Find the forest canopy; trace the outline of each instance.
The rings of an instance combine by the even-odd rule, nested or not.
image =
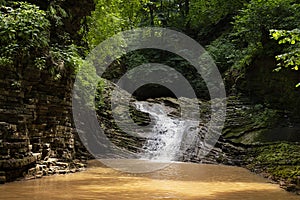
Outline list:
[[[185,33],[206,47],[215,60],[221,72],[229,74],[233,70],[239,76],[244,73],[256,57],[270,56],[276,58],[277,64],[273,70],[278,71],[283,68],[290,68],[297,72],[299,68],[300,12],[300,4],[298,0],[225,0],[133,0],[129,1],[121,0],[108,0],[82,1],[81,6],[94,4],[80,19],[80,26],[75,33],[64,29],[70,26],[70,21],[74,20],[80,8],[72,12],[74,2],[69,0],[59,0],[37,1],[30,0],[26,1],[1,1],[0,40],[1,44],[0,55],[0,65],[17,66],[29,62],[41,69],[48,68],[58,79],[61,69],[57,67],[62,60],[65,64],[64,66],[75,71],[81,59],[85,57],[90,49],[116,33],[138,27],[153,26],[171,28]],[[134,62],[141,62],[148,59],[146,54],[135,53],[129,56],[134,58]]]
[[[252,0],[248,1],[234,0],[213,0],[209,1],[201,0],[137,0],[130,1],[114,0],[106,1],[102,0],[97,0],[96,8],[89,19],[89,30],[86,39],[91,48],[105,39],[120,31],[131,29],[136,27],[151,26],[167,27],[184,32],[207,47],[222,72],[230,71],[234,69],[243,74],[256,57],[271,56],[277,58],[278,66],[274,66],[274,71],[277,71],[283,67],[287,67],[298,71],[299,65],[299,38],[300,16],[300,5],[298,0]],[[275,41],[278,40],[279,44]]]

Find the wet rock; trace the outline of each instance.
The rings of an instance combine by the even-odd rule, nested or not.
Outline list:
[[[61,162],[56,162],[56,166],[63,168],[69,168],[70,163],[69,165],[69,163]]]
[[[0,171],[0,184],[4,184],[6,181],[6,176],[4,171]]]
[[[69,173],[69,170],[58,170],[58,173],[61,174],[65,174]]]
[[[43,172],[42,171],[38,171],[35,176],[37,178],[42,178],[43,176]]]

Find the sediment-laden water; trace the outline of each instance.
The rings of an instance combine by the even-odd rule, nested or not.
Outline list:
[[[63,200],[67,199],[78,200],[96,199],[111,200],[128,199],[132,200],[151,199],[158,199],[217,200],[254,200],[295,200],[300,199],[300,197],[287,192],[281,189],[275,184],[268,183],[268,180],[251,173],[245,169],[236,167],[217,165],[208,165],[185,163],[173,163],[164,169],[149,173],[141,174],[134,174],[117,171],[102,165],[97,161],[92,161],[87,171],[73,174],[52,176],[34,180],[14,182],[0,186],[0,200],[7,200],[13,199],[32,200],[39,199],[48,200]],[[129,165],[141,164],[141,160],[115,160],[115,162],[120,162],[120,165],[128,164]],[[148,162],[142,163],[146,165],[151,163]]]

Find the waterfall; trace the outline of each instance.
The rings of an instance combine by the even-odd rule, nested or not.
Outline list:
[[[143,146],[143,151],[140,155],[141,159],[146,159],[160,161],[175,161],[179,160],[179,159],[195,140],[198,131],[197,125],[191,121],[186,120],[182,120],[178,117],[172,117],[168,115],[168,112],[165,106],[159,104],[146,102],[135,102],[136,109],[149,114],[151,119],[153,122],[152,128],[150,130],[147,134],[147,139]]]

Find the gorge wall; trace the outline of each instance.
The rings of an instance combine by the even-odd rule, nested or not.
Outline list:
[[[16,51],[12,56],[13,65],[9,66],[5,64],[1,64],[0,69],[0,173],[0,182],[10,181],[22,176],[31,171],[34,176],[38,175],[41,176],[62,169],[69,169],[69,163],[74,161],[75,155],[75,135],[73,131],[71,107],[71,98],[74,76],[72,76],[74,69],[69,67],[65,67],[62,78],[56,80],[50,72],[50,67],[55,64],[53,56],[49,50],[54,46],[68,46],[72,44],[85,48],[87,45],[82,39],[83,36],[78,31],[86,26],[86,16],[90,15],[91,11],[95,9],[95,3],[93,0],[73,1],[69,0],[55,1],[42,1],[29,0],[20,2],[26,2],[38,6],[38,9],[45,11],[47,20],[50,22],[45,39],[50,42],[41,49],[28,48],[25,53],[27,57]],[[32,62],[41,52],[48,62],[44,63],[41,70],[34,66]],[[23,47],[24,39],[16,37],[17,45]],[[4,1],[4,5],[18,7],[12,2]],[[48,12],[55,7],[61,10],[59,12]],[[55,158],[58,160],[53,159],[48,162],[49,158]],[[54,167],[54,165],[61,165],[61,167]],[[67,163],[59,163],[59,161],[64,161]],[[61,23],[56,23],[58,18]],[[36,165],[38,160],[40,165]],[[18,21],[15,22],[23,24]],[[61,170],[62,173],[66,172]]]
[[[0,163],[0,171],[6,172],[6,179],[9,180],[21,175],[15,171],[23,172],[27,166],[39,159],[44,159],[47,157],[56,157],[66,160],[70,160],[74,158],[74,138],[72,126],[71,109],[71,93],[73,81],[70,77],[66,76],[56,81],[46,70],[41,72],[38,68],[28,67],[22,70],[12,69],[5,69],[1,66],[0,83],[0,136],[1,140]]]

